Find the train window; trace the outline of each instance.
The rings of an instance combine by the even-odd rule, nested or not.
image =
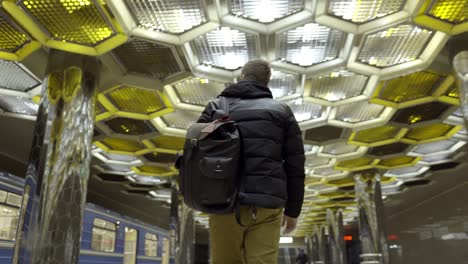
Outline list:
[[[6,201],[7,196],[7,192],[5,191],[0,190],[0,202],[3,203]]]
[[[18,220],[19,222],[20,209],[22,197],[18,195],[4,191],[0,191],[0,240],[9,240],[14,241],[16,235]]]
[[[162,259],[162,263],[165,264],[169,264],[170,262],[170,243],[169,239],[165,238],[163,238],[163,242]]]
[[[92,232],[92,249],[98,251],[111,252],[115,252],[116,229],[116,224],[114,223],[97,218],[94,218],[94,224]]]
[[[21,206],[22,198],[22,196],[16,194],[10,193],[9,192],[7,198],[6,202],[7,204],[19,207]]]
[[[20,208],[16,208],[9,206],[1,204],[0,205],[0,239],[3,240],[15,240],[17,225],[19,218]]]
[[[125,234],[124,255],[124,264],[135,264],[136,262],[137,248],[137,244],[138,230],[126,227],[125,228]]]
[[[157,235],[149,233],[146,233],[145,236],[145,256],[149,256],[154,257],[158,256],[158,239]]]

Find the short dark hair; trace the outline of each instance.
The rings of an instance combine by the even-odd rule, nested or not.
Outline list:
[[[242,79],[245,80],[256,81],[266,86],[268,85],[271,75],[271,69],[268,62],[265,61],[260,59],[253,59],[255,60],[248,61],[243,67],[241,73],[243,77]]]

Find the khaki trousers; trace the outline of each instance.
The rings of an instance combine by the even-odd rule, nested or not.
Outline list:
[[[241,206],[240,211],[241,221],[244,227],[238,224],[236,220],[235,214],[219,215],[211,215],[209,219],[210,231],[211,264],[273,264],[277,263],[282,215],[283,209],[274,209],[258,208],[251,206]]]

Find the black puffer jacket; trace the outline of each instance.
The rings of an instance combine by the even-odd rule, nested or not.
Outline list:
[[[254,205],[267,208],[285,208],[285,214],[291,217],[298,217],[302,206],[304,194],[304,148],[299,127],[289,106],[281,102],[273,100],[271,91],[267,88],[254,81],[242,81],[227,88],[219,96],[241,99],[230,108],[230,115],[238,123],[243,139],[246,162],[246,181],[242,204]],[[209,122],[213,121],[215,111],[219,105],[219,100],[215,100],[209,103],[198,122]]]

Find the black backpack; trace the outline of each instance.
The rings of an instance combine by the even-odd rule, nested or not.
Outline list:
[[[229,111],[229,99],[225,97],[219,97],[219,109],[216,110],[215,115],[216,120],[210,123],[198,123],[194,124],[188,129],[184,149],[184,154],[177,160],[176,165],[179,169],[179,187],[186,205],[198,211],[210,214],[224,214],[234,212],[238,203],[238,196],[243,173],[242,146],[241,134],[235,122],[230,118]]]

